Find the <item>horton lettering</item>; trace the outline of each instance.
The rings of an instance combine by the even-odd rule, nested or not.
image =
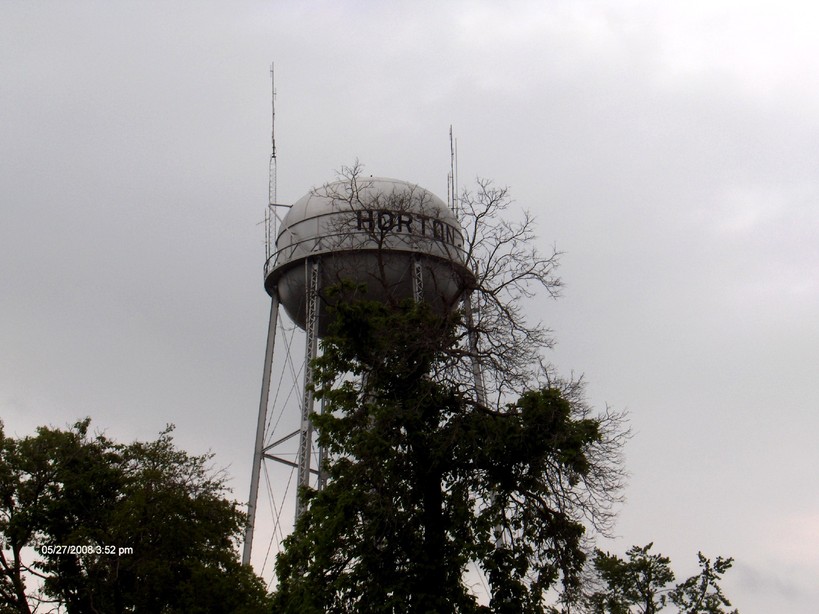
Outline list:
[[[462,238],[458,230],[451,225],[438,219],[416,214],[386,210],[358,210],[356,214],[356,227],[358,231],[375,232],[391,232],[412,234],[435,239],[456,246],[462,244]]]

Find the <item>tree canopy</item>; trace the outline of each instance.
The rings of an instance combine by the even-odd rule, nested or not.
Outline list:
[[[107,612],[262,612],[268,608],[264,584],[249,568],[239,565],[235,545],[246,519],[236,503],[225,498],[225,476],[211,467],[211,455],[193,456],[175,447],[169,426],[155,441],[119,444],[101,435],[90,435],[88,418],[65,431],[41,426],[35,435],[17,439],[5,436],[0,427],[0,603],[0,612],[32,612],[46,607],[70,613]]]
[[[585,561],[585,521],[599,513],[592,498],[609,496],[597,483],[616,470],[596,453],[610,442],[611,423],[607,417],[591,417],[582,405],[573,404],[558,387],[529,390],[497,411],[476,402],[467,390],[435,375],[448,360],[457,341],[457,321],[436,316],[423,304],[407,302],[398,307],[372,302],[337,302],[337,318],[316,362],[316,396],[327,401],[327,412],[313,417],[326,457],[327,485],[323,490],[301,493],[310,501],[277,563],[276,612],[415,612],[482,611],[465,575],[473,562],[479,566],[490,588],[492,612],[544,612],[547,592],[559,586],[565,592],[577,590]]]
[[[726,603],[716,583],[731,559],[703,560],[703,573],[673,588],[669,560],[638,549],[627,563],[593,549],[593,537],[609,532],[625,478],[620,449],[629,436],[624,414],[606,409],[595,414],[584,400],[582,381],[561,379],[542,355],[552,344],[550,332],[541,322],[528,322],[521,303],[539,289],[555,297],[561,281],[553,275],[559,253],[543,255],[535,247],[531,216],[507,216],[508,192],[482,180],[474,194],[464,193],[458,204],[467,266],[475,274],[459,308],[445,314],[414,300],[379,302],[366,300],[361,288],[343,280],[322,295],[334,317],[314,365],[314,393],[324,409],[311,417],[324,452],[318,488],[300,491],[305,507],[277,560],[273,611],[295,613],[493,612],[523,614],[652,612],[671,601],[684,612],[719,612]],[[350,190],[339,194],[340,203],[367,209],[356,188],[360,168],[343,169]],[[486,599],[478,599],[473,583],[482,582]]]
[[[322,490],[301,492],[307,505],[277,562],[278,587],[274,597],[278,612],[465,612],[482,610],[465,574],[476,567],[487,584],[492,612],[543,612],[548,591],[576,592],[586,558],[586,529],[606,530],[623,480],[619,449],[625,437],[620,414],[592,415],[582,398],[579,382],[563,382],[542,364],[541,351],[551,344],[550,332],[540,323],[527,321],[520,301],[539,288],[554,296],[561,282],[554,275],[558,253],[541,254],[533,244],[533,219],[525,213],[518,221],[508,214],[508,190],[480,180],[475,194],[463,193],[457,209],[464,234],[463,263],[474,273],[460,308],[446,313],[434,312],[428,304],[397,300],[387,303],[363,300],[359,288],[343,282],[321,297],[335,308],[335,319],[322,343],[322,353],[315,363],[315,395],[324,402],[325,412],[312,418],[324,455]],[[338,195],[339,207],[377,208],[379,204],[362,201],[360,165],[341,171],[348,189]]]
[[[593,566],[602,585],[588,596],[586,603],[589,611],[595,614],[654,614],[669,606],[675,606],[679,614],[737,614],[737,610],[725,610],[732,605],[723,592],[719,584],[721,577],[732,565],[734,559],[718,557],[713,561],[698,552],[700,572],[679,583],[674,584],[675,576],[668,557],[650,552],[653,543],[641,547],[634,546],[626,552],[626,559],[597,549],[593,559]]]

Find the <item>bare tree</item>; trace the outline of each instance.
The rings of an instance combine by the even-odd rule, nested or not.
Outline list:
[[[478,178],[475,192],[464,190],[459,202],[460,221],[466,235],[466,259],[475,276],[475,285],[469,297],[471,316],[466,323],[468,336],[472,339],[470,349],[482,367],[488,394],[494,394],[496,407],[510,395],[533,386],[542,375],[542,353],[553,344],[550,330],[541,322],[528,322],[523,309],[524,300],[545,295],[554,299],[558,296],[562,281],[555,274],[560,254],[555,248],[545,255],[538,250],[534,229],[535,221],[528,211],[522,211],[520,220],[513,220],[509,210],[512,203],[508,189],[495,186],[491,181]]]
[[[448,294],[465,303],[461,327],[462,343],[447,371],[450,377],[457,373],[471,385],[473,378],[473,360],[481,364],[486,390],[497,406],[522,389],[533,386],[542,375],[542,353],[552,346],[551,331],[541,322],[528,322],[523,307],[525,300],[538,296],[557,297],[562,283],[556,274],[560,253],[554,248],[544,255],[537,247],[534,218],[525,210],[517,221],[510,214],[511,201],[508,188],[496,187],[490,180],[478,179],[476,191],[463,191],[453,220],[442,220],[440,209],[433,205],[429,192],[417,187],[408,191],[385,193],[372,189],[374,180],[364,176],[363,166],[357,162],[338,171],[338,180],[312,190],[317,197],[331,199],[338,214],[327,220],[321,251],[366,250],[367,267],[362,259],[349,258],[347,266],[333,266],[330,281],[336,283],[352,278],[361,279],[363,267],[372,296],[376,287],[380,290],[378,298],[393,303],[408,296],[407,287],[393,288],[402,277],[387,269],[395,266],[395,250],[424,250],[453,265],[449,270],[440,266],[426,272],[426,280],[434,286],[426,291],[427,299],[434,295],[448,311],[456,304],[443,298]],[[414,220],[416,227],[441,228],[440,232],[400,232]],[[458,292],[451,292],[452,283],[460,283]],[[453,271],[462,267],[468,271],[467,275]],[[403,280],[408,285],[410,274],[408,270]]]

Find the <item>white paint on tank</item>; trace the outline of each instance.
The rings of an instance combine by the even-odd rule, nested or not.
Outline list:
[[[473,276],[465,265],[464,236],[456,217],[442,200],[427,190],[407,182],[394,179],[358,178],[333,182],[311,191],[292,205],[282,222],[275,251],[265,266],[265,285],[270,294],[276,286],[280,301],[291,318],[303,328],[305,321],[305,260],[319,258],[321,274],[320,286],[323,290],[344,280],[366,286],[366,296],[377,300],[398,301],[413,296],[412,273],[416,262],[420,263],[423,274],[423,299],[440,310],[453,308],[466,288],[472,284]],[[320,317],[322,333],[327,322],[324,309]]]

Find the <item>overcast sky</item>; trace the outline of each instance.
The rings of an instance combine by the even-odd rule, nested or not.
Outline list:
[[[8,433],[23,436],[44,423],[62,427],[90,414],[97,428],[122,441],[153,437],[171,421],[179,444],[193,452],[214,451],[216,464],[229,467],[236,498],[244,500],[248,489],[269,302],[261,283],[270,132],[270,62],[276,62],[279,201],[292,202],[358,158],[370,174],[408,179],[445,197],[451,123],[458,139],[460,184],[467,188],[479,175],[509,186],[518,206],[536,214],[542,247],[562,250],[563,297],[555,302],[542,297],[527,308],[553,327],[558,344],[548,357],[563,373],[585,373],[591,403],[629,411],[634,435],[626,450],[630,481],[611,551],[653,541],[683,576],[696,570],[696,552],[737,558],[724,587],[743,614],[814,613],[819,595],[819,152],[819,10],[813,2],[644,1],[296,2],[46,2],[4,0],[0,8],[0,412]]]

